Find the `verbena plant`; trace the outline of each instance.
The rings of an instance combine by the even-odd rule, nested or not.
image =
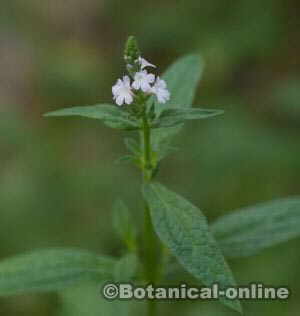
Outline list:
[[[125,255],[120,258],[116,258],[92,253],[82,250],[64,248],[40,250],[4,260],[0,263],[0,295],[4,296],[29,292],[57,291],[86,280],[95,280],[100,283],[114,280],[115,282],[134,280],[136,284],[166,284],[171,269],[170,260],[174,258],[197,280],[208,286],[216,282],[223,288],[237,285],[226,259],[253,255],[268,247],[298,236],[300,232],[300,198],[295,197],[278,200],[235,211],[220,218],[209,227],[205,216],[200,209],[184,198],[154,180],[159,170],[160,161],[173,151],[171,140],[182,128],[184,123],[189,120],[205,119],[222,114],[222,110],[205,109],[197,107],[191,108],[195,91],[203,69],[203,64],[200,57],[196,55],[185,56],[174,63],[160,79],[146,70],[154,66],[142,58],[135,39],[131,36],[127,42],[124,56],[128,75],[118,80],[112,89],[114,101],[118,105],[100,104],[92,106],[72,107],[49,113],[45,116],[82,116],[101,120],[107,126],[138,134],[139,141],[134,138],[125,138],[125,144],[130,153],[120,160],[130,161],[140,170],[143,178],[142,191],[145,206],[143,229],[139,231],[134,225],[129,211],[124,203],[119,200],[114,203],[114,227],[124,243]],[[239,300],[219,300],[237,312],[243,312]],[[148,315],[156,315],[156,302],[150,299],[147,305]]]

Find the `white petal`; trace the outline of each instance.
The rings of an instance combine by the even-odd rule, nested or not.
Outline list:
[[[158,100],[160,104],[161,103],[166,103],[166,100],[163,96],[159,96]]]
[[[127,104],[131,104],[133,102],[133,98],[131,94],[129,94],[125,96],[125,103]]]
[[[170,99],[170,95],[169,91],[165,90],[165,92],[164,97],[165,101],[169,101]]]
[[[162,88],[166,88],[167,86],[166,82],[164,80],[160,80],[160,87]]]
[[[150,63],[145,59],[141,57],[139,57],[138,62],[140,63],[141,67],[141,69],[144,69],[146,67],[151,67],[156,68],[156,66]]]
[[[121,106],[122,105],[124,101],[124,97],[121,95],[119,95],[116,99],[116,101],[117,105]]]
[[[155,75],[153,74],[148,74],[147,77],[147,79],[149,83],[153,83],[155,80]]]
[[[170,92],[166,89],[165,89],[158,88],[154,89],[158,100],[160,103],[164,103],[170,99]]]
[[[133,88],[137,90],[140,88],[140,82],[138,81],[134,81],[132,85]]]
[[[157,88],[161,88],[165,89],[167,86],[165,80],[160,79],[160,77],[157,77],[156,83],[155,84]]]
[[[146,82],[144,80],[141,84],[141,90],[144,92],[149,92],[151,90],[151,86]]]
[[[123,81],[125,85],[129,87],[130,85],[130,79],[127,75],[123,77]]]
[[[112,87],[112,91],[113,95],[119,94],[118,93],[118,92],[120,88],[119,87],[115,85],[115,86]]]
[[[116,91],[120,86],[121,83],[122,85],[122,82],[119,78],[116,83],[114,83],[116,84],[112,86],[112,92]]]

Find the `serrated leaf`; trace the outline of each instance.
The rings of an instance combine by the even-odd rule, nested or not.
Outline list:
[[[294,197],[292,198],[280,199],[240,209],[219,218],[210,226],[221,247],[225,256],[230,257],[244,257],[256,254],[266,248],[286,241],[293,238],[300,236],[300,197]]]
[[[80,116],[89,118],[98,119],[102,120],[106,125],[113,128],[130,130],[139,129],[139,125],[138,121],[134,119],[125,111],[121,109],[114,105],[106,104],[98,104],[91,106],[78,106],[61,109],[51,112],[45,114],[44,116],[49,117],[72,116]]]
[[[124,202],[120,200],[118,200],[114,203],[113,210],[113,225],[115,230],[119,236],[122,241],[124,242],[128,249],[132,251],[136,249],[136,237],[137,233],[135,223],[129,211],[129,210]]]
[[[138,260],[136,255],[132,253],[129,253],[120,258],[117,262],[114,269],[114,281],[120,283],[129,282],[133,280],[137,275],[138,264]]]
[[[28,292],[32,292],[55,291],[72,285],[82,281],[92,279],[103,280],[107,280],[112,278],[115,261],[112,257],[101,256],[83,250],[71,249],[45,249],[17,256],[0,261],[0,295],[3,296]]]
[[[186,109],[174,108],[172,109],[168,109],[162,112],[159,118],[153,122],[153,127],[159,128],[162,127],[168,127],[177,126],[175,125],[181,124],[187,120],[193,120],[204,119],[212,117],[223,114],[225,112],[222,110],[207,109],[197,108],[190,108]]]
[[[210,231],[205,217],[199,209],[188,201],[177,194],[167,189],[160,184],[154,183],[144,186],[144,195],[150,207],[153,224],[156,232],[160,238],[182,265],[195,277],[201,280],[206,286],[210,286],[214,283],[218,283],[222,289],[223,288],[236,285],[235,281],[230,268],[227,264],[219,247]],[[241,312],[241,306],[238,300],[231,300],[222,300],[222,302],[235,310]]]
[[[171,94],[170,101],[164,104],[155,103],[155,109],[157,116],[166,108],[172,108],[173,103],[179,105],[183,108],[187,108],[191,107],[199,80],[202,74],[204,65],[199,55],[188,55],[179,59],[167,69],[166,73],[161,77],[167,82],[168,88]],[[169,146],[171,139],[179,132],[183,125],[179,125],[174,127],[153,130],[152,140],[153,148],[158,152],[165,146]],[[155,99],[150,98],[149,105]]]

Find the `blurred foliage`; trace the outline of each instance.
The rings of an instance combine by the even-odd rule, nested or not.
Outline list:
[[[136,34],[145,57],[163,69],[178,56],[192,52],[201,54],[206,62],[205,72],[194,104],[225,110],[225,115],[209,120],[189,124],[175,142],[181,150],[166,163],[162,162],[160,180],[198,205],[208,217],[210,221],[232,209],[258,202],[299,193],[300,153],[299,141],[300,129],[300,73],[299,68],[300,2],[295,0],[209,1],[184,0],[146,1],[71,0],[59,1],[12,0],[1,3],[0,88],[0,257],[48,246],[77,246],[111,255],[119,255],[120,244],[110,224],[112,203],[116,196],[125,199],[138,220],[141,210],[141,202],[136,202],[140,178],[132,166],[112,164],[114,160],[126,152],[120,133],[109,129],[92,120],[74,119],[44,119],[42,113],[70,105],[80,105],[111,101],[111,87],[124,68],[122,61],[122,48],[127,35]],[[279,285],[288,284],[294,294],[288,302],[245,303],[246,315],[299,315],[299,240],[294,240],[252,258],[231,261],[237,279],[241,284],[257,280],[269,284]],[[97,306],[101,303],[93,284],[61,294],[29,295],[0,300],[0,314],[12,316],[96,315]],[[232,312],[215,303],[180,303],[160,303],[162,313],[168,308],[175,315],[232,315]]]

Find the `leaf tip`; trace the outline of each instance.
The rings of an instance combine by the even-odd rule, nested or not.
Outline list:
[[[229,307],[241,315],[244,315],[243,308],[239,300],[233,300],[229,301],[227,299],[224,303]]]
[[[57,116],[57,111],[49,111],[51,112],[47,112],[41,115],[44,117],[50,117]]]

